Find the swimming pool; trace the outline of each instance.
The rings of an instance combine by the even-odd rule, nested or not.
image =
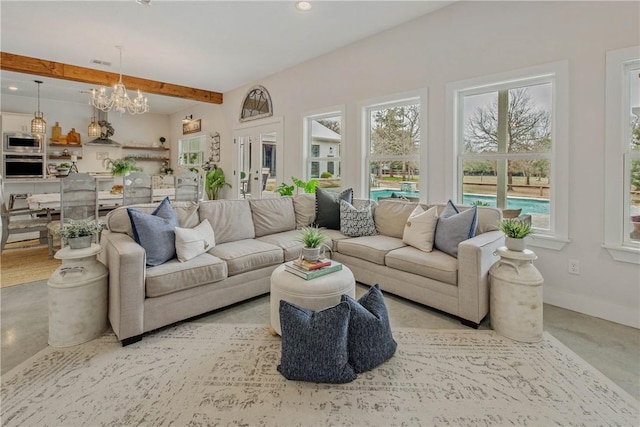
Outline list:
[[[517,197],[507,197],[507,209],[522,209],[522,213],[531,214],[540,214],[549,215],[549,201],[544,199]],[[371,190],[371,200],[377,200],[381,197],[390,197],[394,193],[399,196],[412,197],[419,197],[420,192],[402,191],[391,189],[383,189],[379,190]],[[467,193],[463,195],[463,204],[469,205],[477,201],[488,203],[489,206],[496,207],[496,196],[477,194],[471,194]]]

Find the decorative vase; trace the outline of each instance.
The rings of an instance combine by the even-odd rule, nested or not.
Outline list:
[[[319,259],[320,257],[320,253],[321,249],[320,247],[312,248],[307,247],[303,247],[302,251],[302,255],[304,259],[311,261],[315,261]]]
[[[71,249],[80,249],[89,248],[91,245],[93,238],[92,234],[88,236],[84,236],[73,238],[67,238],[68,242]]]
[[[525,240],[523,239],[514,238],[507,236],[505,236],[505,245],[509,250],[522,252],[525,248]]]

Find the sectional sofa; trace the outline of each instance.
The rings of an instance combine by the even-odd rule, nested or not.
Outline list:
[[[303,245],[298,241],[299,228],[314,223],[316,212],[314,195],[305,194],[300,196],[251,200],[213,200],[196,203],[178,202],[171,203],[180,227],[193,229],[207,219],[215,235],[215,245],[205,253],[183,262],[175,258],[156,266],[147,266],[146,251],[136,242],[126,206],[116,209],[107,215],[107,228],[101,238],[103,250],[98,259],[109,269],[109,319],[115,333],[124,345],[140,340],[145,332],[270,292],[270,274],[281,263],[297,258]],[[425,252],[403,243],[402,236],[404,228],[417,203],[398,201],[384,201],[370,204],[378,235],[351,238],[336,230],[326,230],[332,257],[348,266],[352,270],[357,281],[370,285],[378,283],[381,289],[457,316],[467,325],[477,326],[488,312],[489,296],[488,270],[497,259],[493,251],[504,243],[503,234],[496,229],[502,213],[497,209],[478,206],[476,236],[459,243],[457,258],[435,249],[431,252]],[[140,212],[153,213],[158,204],[134,206]],[[354,207],[369,202],[354,199]]]

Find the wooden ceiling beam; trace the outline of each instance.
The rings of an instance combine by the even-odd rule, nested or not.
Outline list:
[[[0,51],[0,69],[10,71],[79,82],[110,87],[117,83],[120,74],[82,67],[41,59],[23,56]],[[188,99],[204,102],[218,104],[223,104],[223,97],[222,93],[188,87],[131,76],[123,75],[122,79],[124,84],[128,89],[139,90],[143,92]]]

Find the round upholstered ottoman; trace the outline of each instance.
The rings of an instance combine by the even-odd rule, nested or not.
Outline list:
[[[330,307],[339,303],[343,293],[355,298],[355,280],[351,271],[343,265],[342,270],[309,280],[304,279],[286,271],[284,264],[275,269],[271,276],[270,284],[271,324],[272,328],[277,334],[281,334],[279,310],[280,300],[284,300],[315,311]]]

